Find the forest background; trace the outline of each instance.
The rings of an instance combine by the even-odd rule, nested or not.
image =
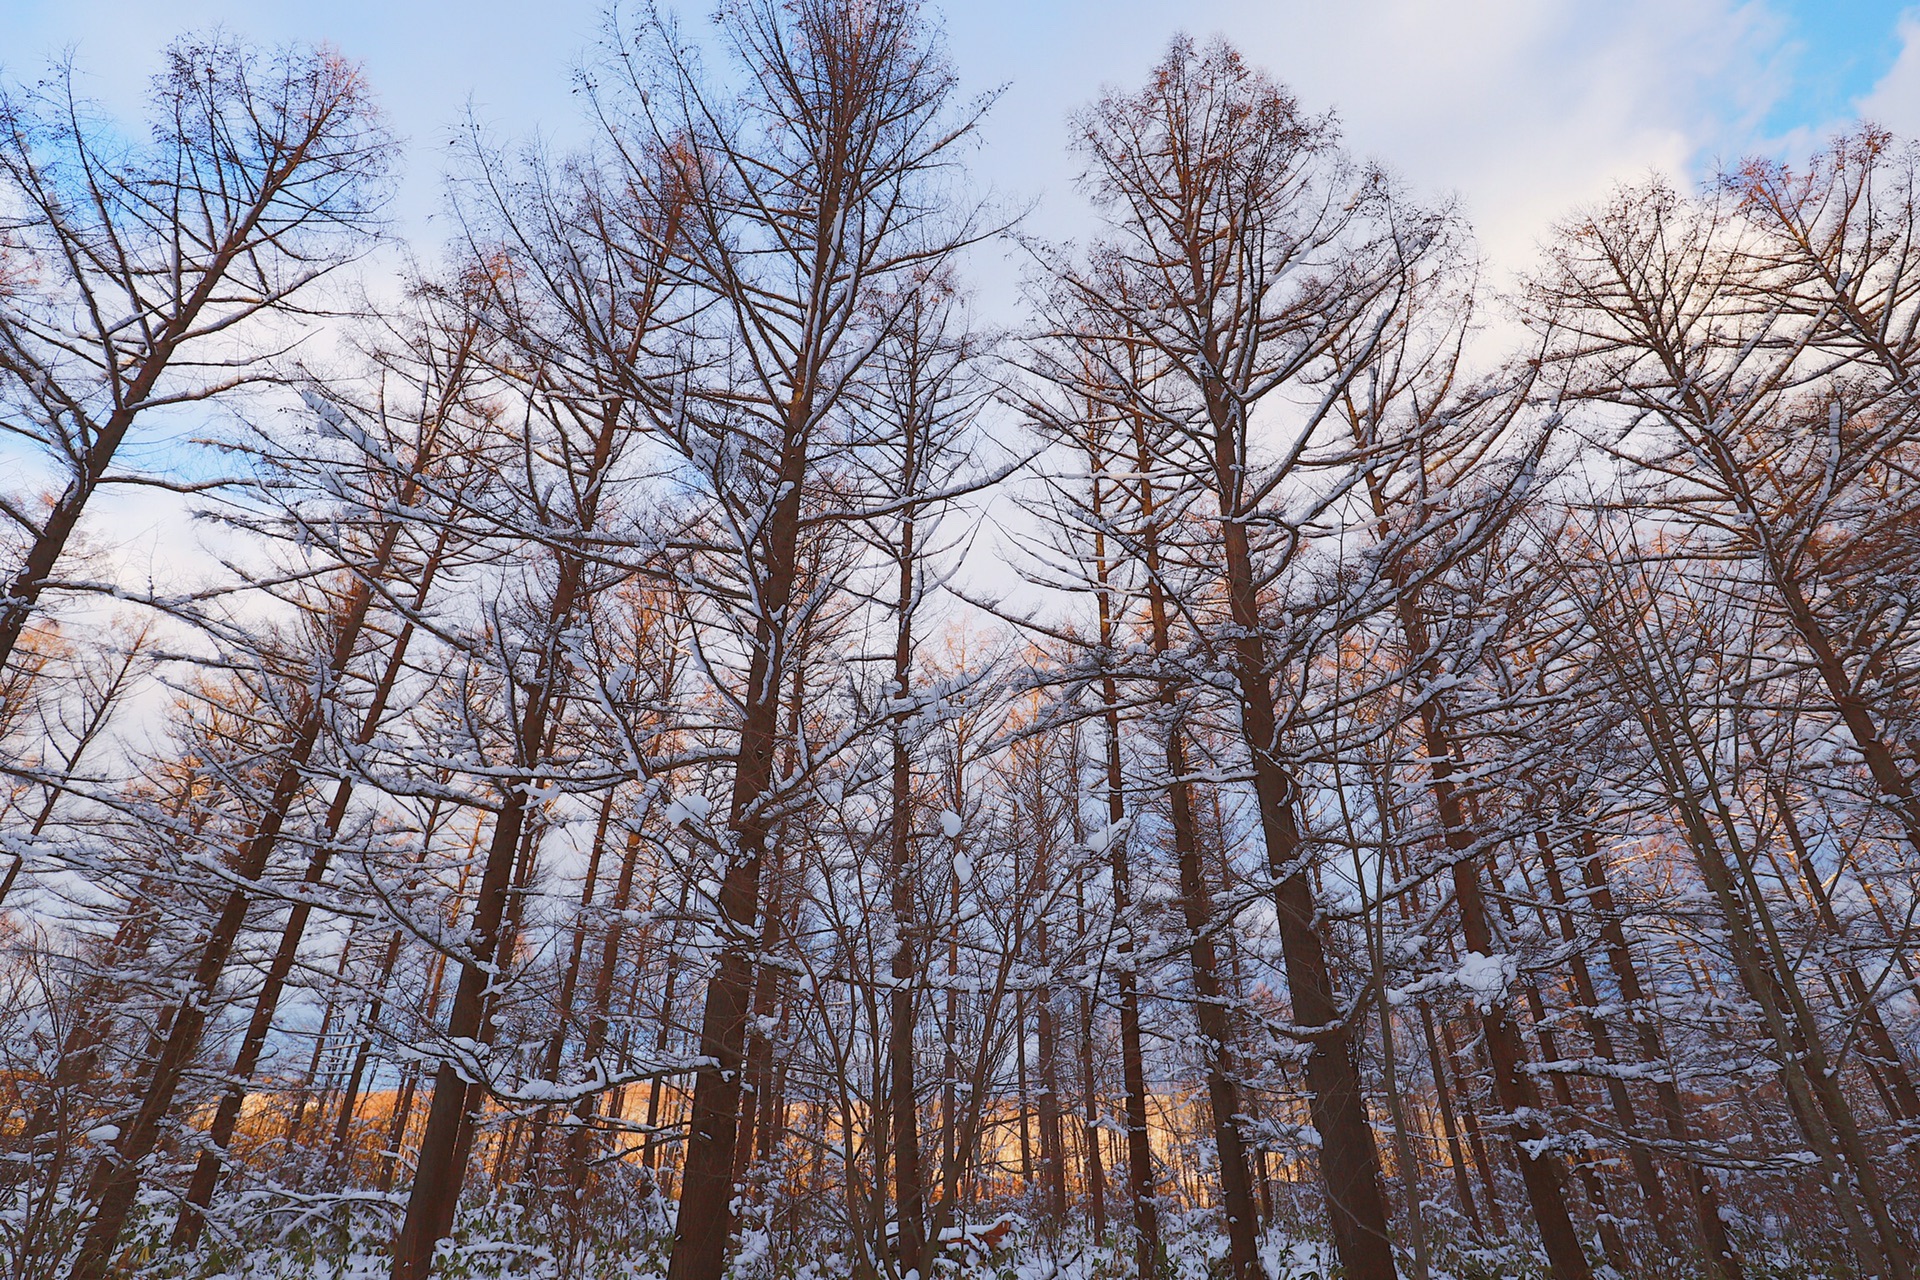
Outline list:
[[[0,608],[0,975],[0,1253],[19,1276],[366,1274],[1021,1275],[1757,1275],[1912,1276],[1916,1267],[1919,690],[1920,208],[1920,17],[1891,8],[1713,4],[1201,13],[1234,39],[1171,39],[1153,8],[937,11],[893,0],[738,0],[710,16],[628,8],[542,20],[409,9],[227,14],[98,6],[16,10],[0,75],[0,369],[9,595]],[[25,69],[13,49],[72,37],[70,53]]]

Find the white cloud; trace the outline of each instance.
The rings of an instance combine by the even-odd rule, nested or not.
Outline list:
[[[1155,3],[1061,4],[1060,13],[1031,39],[1005,39],[1009,7],[999,3],[951,7],[949,21],[962,71],[973,83],[1011,82],[981,164],[1008,188],[1048,189],[1047,230],[1069,234],[1063,116],[1107,84],[1139,83],[1177,27],[1203,38],[1219,32],[1298,93],[1308,109],[1337,108],[1354,150],[1390,165],[1428,193],[1458,192],[1496,264],[1523,263],[1549,225],[1577,205],[1602,197],[1612,183],[1657,170],[1678,174],[1762,144],[1761,125],[1785,83],[1788,24],[1762,0],[1628,0],[1606,4],[1494,0],[1463,6],[1420,0],[1375,0],[1338,6],[1295,0],[1199,0],[1175,12]]]
[[[1911,136],[1920,135],[1920,9],[1908,9],[1900,18],[1897,29],[1901,50],[1892,66],[1873,89],[1854,104],[1859,115],[1896,132]]]
[[[1356,151],[1392,165],[1425,192],[1459,192],[1497,262],[1523,259],[1550,222],[1620,179],[1734,157],[1751,149],[1818,140],[1764,138],[1765,115],[1791,83],[1794,28],[1772,0],[1353,0],[1183,0],[929,0],[949,30],[959,70],[969,86],[1009,85],[977,160],[978,171],[1011,195],[1048,194],[1037,231],[1070,236],[1085,226],[1070,192],[1066,116],[1109,84],[1137,85],[1176,29],[1226,35],[1316,109],[1337,108]],[[449,0],[398,7],[375,0],[342,0],[323,9],[205,0],[156,7],[119,0],[74,0],[35,15],[0,12],[0,55],[15,74],[36,72],[40,55],[73,40],[96,88],[128,110],[162,43],[179,29],[220,23],[263,39],[324,38],[369,61],[369,72],[405,139],[411,168],[403,212],[429,245],[442,233],[425,219],[436,205],[447,132],[472,94],[482,117],[509,136],[539,130],[565,143],[583,134],[565,68],[594,38],[603,0],[550,0],[542,22],[529,27],[513,0],[467,0],[455,22]],[[1901,23],[1904,53],[1861,107],[1897,129],[1920,130],[1920,8]],[[698,30],[711,6],[699,0],[666,0]]]

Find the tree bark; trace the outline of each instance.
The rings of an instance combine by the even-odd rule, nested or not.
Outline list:
[[[1610,1030],[1595,1011],[1600,1003],[1584,951],[1580,949],[1574,918],[1553,847],[1545,832],[1536,832],[1535,842],[1558,918],[1560,935],[1569,948],[1569,969],[1574,985],[1574,993],[1581,1006],[1580,1018],[1597,1057],[1610,1065],[1619,1062]],[[1659,1244],[1670,1254],[1677,1254],[1679,1244],[1672,1222],[1672,1208],[1642,1134],[1636,1108],[1623,1078],[1607,1073],[1604,1084],[1615,1120],[1625,1140],[1629,1162],[1650,1214]]]
[[[1207,1069],[1207,1088],[1229,1238],[1228,1264],[1237,1280],[1257,1280],[1257,1221],[1245,1144],[1239,1128],[1243,1111],[1228,1001],[1221,978],[1213,936],[1218,924],[1204,864],[1186,762],[1179,689],[1167,682],[1155,698],[1163,725],[1162,758],[1178,874],[1180,902],[1195,993],[1195,1015]],[[1141,522],[1139,535],[1148,595],[1149,646],[1163,658],[1172,650],[1172,630],[1160,559],[1158,506],[1153,480],[1153,457],[1141,418],[1134,414],[1132,422],[1137,501]],[[1109,674],[1104,690],[1110,710],[1107,739],[1110,804],[1120,803],[1118,693]],[[1102,644],[1110,652],[1113,641],[1108,591],[1100,593]],[[1100,555],[1101,587],[1105,588],[1104,534],[1095,554]],[[1097,526],[1101,515],[1097,486],[1094,510]]]
[[[146,1057],[151,1064],[147,1084],[135,1116],[94,1171],[88,1189],[96,1208],[73,1267],[72,1280],[105,1280],[122,1229],[140,1188],[143,1163],[154,1147],[184,1075],[197,1051],[215,991],[243,927],[254,896],[248,887],[265,876],[284,824],[306,782],[306,767],[325,725],[325,697],[316,696],[295,720],[267,803],[231,867],[240,884],[230,889],[200,948],[187,994],[174,1009],[169,1025],[150,1038]],[[343,678],[374,596],[369,577],[359,577],[348,595],[321,678],[323,691]],[[378,553],[373,557],[374,574],[385,571],[400,533],[397,525],[390,525],[383,535]]]
[[[1309,858],[1296,824],[1297,785],[1278,759],[1279,729],[1262,629],[1247,525],[1228,499],[1222,524],[1222,551],[1234,637],[1230,643],[1239,693],[1242,734],[1250,755],[1259,820],[1265,842],[1294,1018],[1308,1044],[1307,1078],[1312,1119],[1321,1137],[1319,1157],[1337,1254],[1350,1280],[1391,1280],[1396,1274],[1384,1197],[1379,1184],[1379,1158],[1362,1091],[1349,1022],[1343,1014],[1329,968],[1308,873]],[[1238,475],[1227,431],[1221,431],[1216,468],[1225,487]]]
[[[699,1040],[701,1064],[695,1071],[691,1120],[683,1167],[680,1208],[667,1280],[720,1280],[733,1224],[733,1157],[737,1134],[746,1025],[757,930],[761,871],[771,827],[763,804],[771,785],[788,640],[784,630],[796,575],[801,496],[811,407],[797,404],[781,461],[779,495],[769,522],[769,543],[760,597],[762,606],[749,667],[728,824],[735,846],[721,881],[716,929],[722,940],[718,969],[708,984]]]

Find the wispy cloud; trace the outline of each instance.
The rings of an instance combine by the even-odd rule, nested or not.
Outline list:
[[[1896,29],[1901,48],[1892,66],[1869,93],[1856,100],[1854,105],[1858,115],[1899,133],[1911,135],[1920,134],[1920,9],[1909,9],[1900,16]]]

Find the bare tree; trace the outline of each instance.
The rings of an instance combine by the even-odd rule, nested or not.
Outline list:
[[[693,227],[676,248],[677,271],[714,300],[699,341],[714,356],[688,384],[667,435],[698,470],[710,539],[694,546],[689,585],[720,605],[724,628],[702,643],[715,669],[738,663],[725,696],[735,709],[737,752],[724,821],[713,830],[723,865],[717,902],[718,968],[707,987],[671,1277],[675,1280],[718,1280],[732,1226],[734,1157],[763,868],[774,827],[781,700],[798,635],[827,593],[797,594],[800,550],[808,524],[845,518],[823,483],[831,473],[832,428],[897,320],[909,277],[925,279],[982,229],[944,200],[959,150],[981,108],[955,108],[952,78],[934,33],[910,0],[865,5],[819,0],[788,6],[741,0],[720,10],[718,31],[740,77],[737,97],[704,81],[692,53],[667,26],[652,22],[639,46],[647,64],[622,48],[630,99],[601,99],[616,138],[654,146],[672,158],[671,177],[687,194]],[[723,635],[735,638],[728,664],[720,663]]]
[[[176,42],[152,91],[153,140],[143,147],[122,144],[78,96],[70,67],[46,89],[12,91],[0,100],[1,255],[32,259],[32,274],[8,272],[0,292],[0,424],[45,453],[61,491],[47,502],[12,494],[0,506],[21,547],[0,612],[0,665],[8,661],[48,587],[91,499],[106,485],[168,484],[168,477],[113,465],[136,421],[168,406],[201,401],[273,376],[265,356],[298,336],[259,323],[309,303],[319,280],[366,249],[378,223],[388,145],[360,70],[332,52],[293,48],[269,56],[217,37]]]
[[[1695,533],[1693,554],[1727,559],[1745,570],[1701,589],[1707,600],[1734,583],[1757,593],[1733,607],[1756,608],[1803,650],[1890,814],[1910,844],[1920,847],[1911,789],[1835,636],[1845,592],[1819,593],[1815,583],[1831,537],[1861,518],[1859,506],[1900,444],[1904,414],[1851,405],[1833,353],[1824,350],[1826,307],[1802,315],[1789,303],[1805,273],[1791,265],[1783,271],[1721,195],[1694,202],[1658,186],[1619,194],[1608,206],[1565,228],[1547,272],[1533,285],[1533,306],[1575,393],[1631,415],[1611,429],[1609,445],[1628,467],[1639,503],[1681,511]],[[1792,1059],[1825,1057],[1814,1016],[1776,955],[1763,892],[1742,892],[1749,845],[1723,809],[1713,733],[1684,713],[1698,661],[1680,651],[1614,638],[1608,650],[1628,659],[1649,744],[1662,752],[1663,770],[1701,871],[1721,903],[1742,984],[1766,1015],[1778,1053]],[[1856,1189],[1836,1197],[1863,1265],[1872,1274],[1911,1275],[1911,1249],[1894,1217],[1853,1106],[1830,1071],[1786,1069],[1803,1134],[1836,1176]],[[1659,593],[1635,586],[1616,589],[1612,634],[1635,636],[1643,610],[1660,608]],[[1898,631],[1881,638],[1880,662],[1895,661]],[[1711,617],[1731,602],[1706,604]],[[1823,418],[1827,430],[1804,430]]]
[[[499,962],[512,956],[537,842],[543,787],[582,785],[584,777],[554,779],[556,741],[580,656],[577,635],[593,597],[633,577],[635,557],[608,552],[652,539],[637,535],[624,484],[642,464],[645,430],[665,398],[677,287],[670,263],[693,215],[684,186],[657,180],[676,163],[663,158],[652,188],[609,188],[589,169],[557,182],[536,166],[524,185],[511,183],[498,162],[482,158],[480,203],[469,214],[477,263],[505,257],[488,310],[502,345],[500,372],[513,378],[523,412],[511,499],[476,513],[506,547],[535,553],[522,578],[526,601],[519,626],[489,627],[472,644],[499,667],[507,759],[491,778],[494,816],[464,942],[455,951],[460,971],[442,1035],[445,1057],[437,1070],[408,1208],[392,1263],[396,1280],[425,1280],[439,1241],[451,1232],[471,1143],[492,1079],[481,1058],[493,1034]]]
[[[1269,604],[1314,507],[1289,512],[1280,505],[1308,468],[1339,383],[1326,381],[1325,357],[1334,339],[1380,324],[1379,300],[1394,284],[1376,261],[1367,178],[1353,174],[1335,149],[1330,122],[1303,116],[1294,101],[1222,43],[1203,52],[1179,39],[1139,93],[1109,95],[1078,123],[1088,190],[1112,221],[1091,273],[1073,279],[1074,293],[1116,345],[1148,350],[1152,382],[1124,387],[1129,398],[1166,430],[1182,480],[1206,495],[1218,541],[1206,549],[1224,590],[1225,616],[1205,628],[1205,642],[1231,667],[1281,927],[1295,1022],[1309,1047],[1308,1082],[1327,1204],[1341,1263],[1350,1275],[1370,1280],[1395,1274],[1376,1152],[1365,1109],[1350,1027],[1329,963],[1310,876],[1313,853],[1300,831],[1299,788],[1286,763],[1285,712],[1274,685],[1287,655],[1273,640]],[[1264,439],[1255,411],[1291,393],[1307,398],[1304,414],[1276,424],[1278,438]]]

